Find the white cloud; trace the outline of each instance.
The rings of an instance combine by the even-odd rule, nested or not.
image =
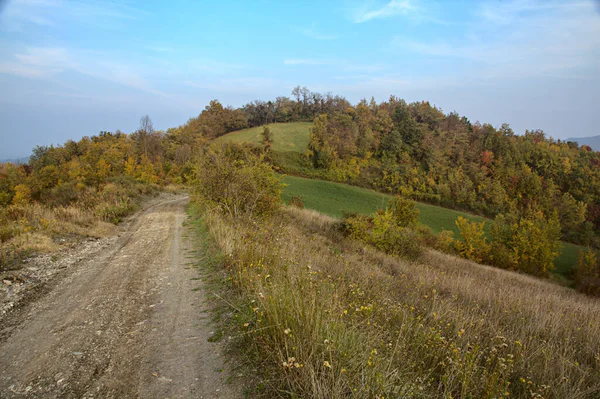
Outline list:
[[[75,72],[95,78],[108,81],[156,95],[166,96],[167,95],[155,89],[137,72],[133,72],[136,68],[120,62],[103,61],[99,62],[93,60],[105,58],[98,54],[86,51],[56,47],[30,47],[21,52],[13,54],[13,60],[0,62],[0,73],[32,78],[47,78],[64,71]]]
[[[409,0],[392,0],[384,5],[377,8],[362,8],[355,11],[352,18],[354,23],[361,23],[376,19],[408,14],[417,10],[417,7]]]
[[[590,69],[600,67],[600,20],[595,12],[595,5],[591,2],[563,3],[532,1],[499,3],[496,1],[482,5],[474,14],[472,22],[463,39],[422,41],[406,37],[395,37],[392,41],[392,47],[401,52],[410,52],[433,57],[442,61],[462,60],[463,71],[466,75],[475,72],[478,76],[488,78],[511,77],[548,76],[571,78],[594,77]]]
[[[500,1],[488,1],[480,5],[475,14],[489,22],[499,25],[507,25],[513,23],[520,18],[523,13],[534,13],[554,11],[559,11],[561,12],[576,9],[585,9],[590,7],[590,1],[574,1],[540,0],[506,0],[501,2]]]
[[[58,28],[66,24],[81,24],[87,26],[102,26],[105,30],[117,26],[119,22],[138,18],[146,14],[142,10],[116,2],[109,1],[105,2],[99,2],[88,0],[71,1],[61,0],[14,0],[7,2],[6,7],[0,15],[0,26],[3,30],[12,31],[25,31],[33,25],[49,28]]]

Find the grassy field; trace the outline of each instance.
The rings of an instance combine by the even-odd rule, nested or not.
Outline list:
[[[313,209],[325,214],[336,217],[341,217],[344,210],[366,214],[371,214],[380,208],[384,208],[391,196],[371,190],[339,183],[309,179],[292,176],[287,176],[283,179],[286,186],[283,193],[283,197],[286,202],[293,196],[302,196],[306,208]],[[421,203],[416,203],[420,213],[420,222],[429,227],[435,234],[439,234],[442,230],[450,230],[458,234],[455,222],[459,215],[477,222],[487,220],[486,227],[490,226],[491,220],[466,213],[437,206]],[[561,253],[555,261],[556,273],[567,278],[572,268],[576,265],[579,251],[585,249],[584,247],[568,243],[562,243]]]
[[[336,217],[341,217],[344,210],[366,214],[373,214],[377,209],[384,208],[391,196],[364,188],[320,180],[315,180],[292,176],[285,176],[284,181],[287,186],[284,190],[283,197],[286,202],[293,196],[302,196],[306,208],[313,209],[325,214]],[[458,211],[422,203],[416,203],[420,213],[420,221],[432,229],[434,233],[438,234],[443,230],[451,230],[458,234],[455,222],[458,216],[462,216],[478,222],[486,219]]]
[[[277,152],[294,152],[303,153],[307,148],[309,140],[309,129],[313,124],[309,122],[297,122],[295,123],[277,123],[268,125],[274,137],[272,149]],[[263,130],[262,126],[230,133],[217,139],[216,141],[229,141],[241,143],[245,142],[249,143],[260,144],[262,140],[261,134]]]

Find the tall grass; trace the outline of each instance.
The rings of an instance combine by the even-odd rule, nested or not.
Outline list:
[[[36,253],[47,253],[57,251],[65,243],[69,243],[81,237],[101,237],[110,234],[115,224],[138,208],[138,203],[143,196],[154,195],[159,191],[156,186],[138,183],[124,178],[114,178],[100,189],[86,188],[76,193],[77,200],[73,202],[64,201],[56,195],[47,203],[28,203],[0,207],[0,271],[15,270],[21,267],[23,258]],[[68,204],[58,205],[64,202]]]
[[[596,398],[600,396],[600,302],[543,280],[476,264],[431,250],[412,262],[389,256],[344,237],[338,232],[335,220],[312,211],[288,208],[284,212],[266,221],[249,223],[228,219],[215,212],[208,212],[205,217],[210,236],[223,253],[224,264],[232,284],[244,299],[244,304],[236,307],[237,339],[263,372],[263,390],[256,393],[265,397],[364,398],[394,398],[398,397],[443,398]]]

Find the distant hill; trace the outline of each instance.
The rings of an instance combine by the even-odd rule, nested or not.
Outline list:
[[[570,138],[566,140],[576,142],[580,145],[587,145],[593,149],[595,151],[600,151],[600,135],[598,136],[587,137],[577,138]]]
[[[0,159],[0,163],[7,163],[9,162],[15,164],[25,164],[29,162],[30,156],[26,156],[24,157],[10,158],[4,159]]]

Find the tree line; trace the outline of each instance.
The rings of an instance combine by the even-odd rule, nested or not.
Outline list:
[[[209,142],[232,131],[277,122],[314,121],[304,159],[307,166],[303,172],[324,178],[372,188],[414,199],[497,218],[496,236],[507,242],[511,239],[506,231],[524,226],[536,226],[540,236],[549,235],[576,243],[598,247],[600,228],[600,154],[587,147],[547,137],[542,130],[532,130],[518,136],[506,123],[498,128],[488,124],[474,123],[455,112],[447,113],[425,101],[409,103],[395,96],[381,102],[363,100],[353,105],[343,97],[316,93],[302,87],[295,87],[289,97],[279,97],[271,101],[255,101],[238,108],[223,105],[217,100],[211,101],[201,113],[180,126],[161,131],[154,129],[150,117],[143,117],[137,130],[130,134],[119,132],[104,132],[76,141],[70,140],[60,146],[36,146],[29,164],[17,166],[6,164],[0,166],[0,206],[38,202],[52,206],[76,203],[91,192],[100,190],[117,177],[125,177],[144,184],[184,184],[192,178],[195,158]],[[273,134],[265,135],[270,146]],[[264,157],[276,164],[276,157]]]

